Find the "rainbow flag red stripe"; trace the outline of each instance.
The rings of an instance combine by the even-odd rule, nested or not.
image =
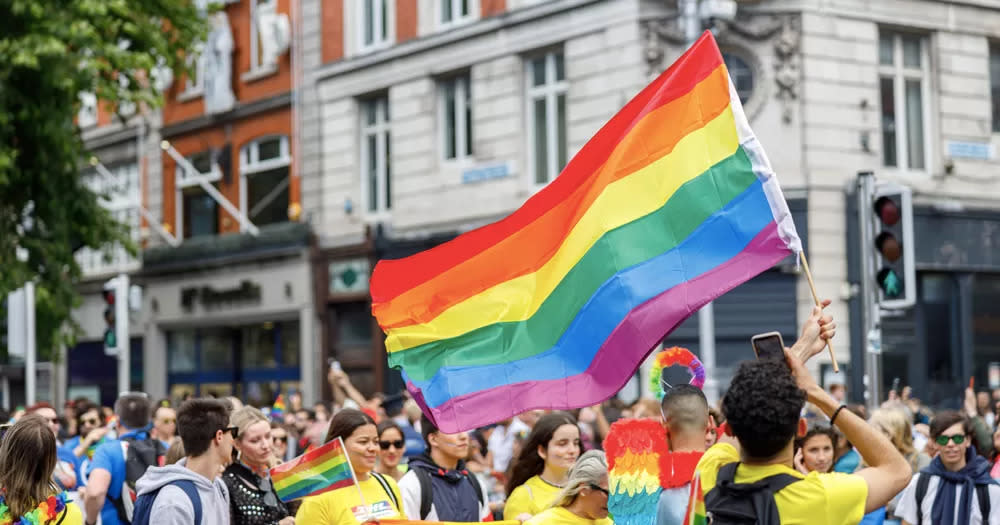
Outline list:
[[[273,468],[270,472],[274,488],[281,500],[288,501],[316,495],[341,488],[349,487],[355,484],[355,478],[342,440],[338,438],[320,447],[314,449],[290,461]]]
[[[507,218],[406,259],[379,261],[370,280],[374,314],[385,332],[389,364],[402,370],[410,391],[429,417],[445,432],[465,430],[513,416],[529,409],[570,409],[602,402],[620,389],[663,337],[703,305],[802,249],[791,216],[763,149],[751,131],[714,39],[707,32],[673,65],[632,100],[581,149],[558,177]]]
[[[704,495],[701,484],[700,473],[696,473],[691,485],[691,489],[685,523],[688,525],[707,525],[707,514],[705,506]]]

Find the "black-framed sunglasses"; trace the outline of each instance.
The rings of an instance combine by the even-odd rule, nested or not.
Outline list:
[[[0,440],[3,440],[2,439],[6,433],[13,425],[13,423],[7,423],[0,425]]]
[[[273,436],[272,438],[272,442],[281,442],[287,444],[288,442],[288,436]]]
[[[231,434],[234,440],[238,439],[239,433],[239,428],[235,426],[230,426],[220,430],[224,431],[223,432]]]
[[[609,489],[605,489],[595,484],[589,484],[590,488],[594,490],[599,491],[605,494],[605,496],[610,497]]]
[[[403,449],[405,446],[405,440],[396,440],[392,441],[380,441],[379,444],[381,450],[387,450],[391,447],[398,449]]]

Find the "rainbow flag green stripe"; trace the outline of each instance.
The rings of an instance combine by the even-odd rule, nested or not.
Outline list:
[[[715,212],[747,190],[757,180],[745,151],[741,147],[734,154],[679,188],[662,207],[648,215],[609,232],[585,254],[545,300],[537,312],[527,320],[491,324],[452,338],[438,340],[409,349],[388,354],[389,366],[403,368],[410,379],[427,394],[429,385],[453,367],[495,365],[536,356],[553,347],[584,305],[603,283],[619,272],[675,248]],[[498,341],[505,341],[509,349],[503,353],[488,351]]]
[[[342,440],[339,438],[276,467],[271,470],[271,479],[279,498],[285,502],[354,485],[354,476]]]

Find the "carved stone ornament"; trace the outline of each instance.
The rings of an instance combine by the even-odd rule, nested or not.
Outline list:
[[[775,44],[775,80],[777,88],[776,96],[783,106],[783,122],[790,123],[792,119],[793,105],[798,98],[800,76],[799,54],[801,38],[801,30],[798,17],[786,16],[783,21],[782,29]]]
[[[276,66],[279,57],[289,49],[290,39],[290,23],[287,15],[276,11],[277,7],[277,0],[268,0],[257,5],[258,32],[261,49],[262,65],[272,67]]]
[[[212,29],[208,37],[202,57],[204,62],[204,98],[205,112],[211,114],[220,113],[232,109],[235,104],[235,98],[232,88],[232,58],[234,43],[227,15],[223,10],[212,15]]]

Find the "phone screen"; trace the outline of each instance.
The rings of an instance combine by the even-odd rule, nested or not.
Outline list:
[[[763,337],[757,338],[752,341],[758,359],[784,359],[784,352],[782,340],[777,334]]]

